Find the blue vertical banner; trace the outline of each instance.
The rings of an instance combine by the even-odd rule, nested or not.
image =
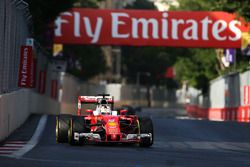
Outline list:
[[[230,48],[229,49],[225,49],[225,57],[226,61],[230,63],[234,63],[236,59],[235,55],[236,57],[236,49]]]

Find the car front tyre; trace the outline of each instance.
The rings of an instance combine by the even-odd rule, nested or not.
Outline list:
[[[64,143],[68,142],[68,134],[69,124],[71,116],[72,115],[60,115],[56,116],[56,139],[57,143]]]
[[[70,121],[70,126],[68,130],[68,140],[70,145],[84,145],[86,142],[86,137],[82,136],[81,138],[79,135],[78,139],[76,139],[74,134],[76,133],[80,135],[82,133],[86,132],[86,126],[85,122],[84,117],[78,116],[73,116]]]
[[[141,138],[141,140],[139,144],[140,147],[149,147],[153,145],[154,141],[154,132],[152,119],[148,117],[143,117],[139,118],[140,135],[141,134],[151,134],[151,137],[145,137]]]

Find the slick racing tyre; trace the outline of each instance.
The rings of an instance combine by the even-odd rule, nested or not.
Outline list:
[[[141,139],[140,144],[139,142],[140,147],[149,147],[153,145],[154,140],[154,136],[153,123],[151,119],[152,118],[146,117],[143,117],[139,118],[139,124],[140,130],[140,134],[151,134],[151,137],[141,137]]]
[[[64,143],[68,142],[68,132],[69,126],[71,115],[58,115],[56,118],[56,139],[57,143]]]
[[[68,140],[70,145],[84,145],[86,142],[86,137],[82,136],[80,136],[80,134],[86,132],[86,125],[84,117],[80,116],[73,116],[70,121],[70,127],[68,131]]]

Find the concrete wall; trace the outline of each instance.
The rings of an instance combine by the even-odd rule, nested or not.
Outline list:
[[[242,74],[238,73],[231,73],[233,74],[226,75],[218,78],[214,80],[210,83],[210,100],[211,104],[210,107],[213,108],[218,108],[233,107],[237,107],[241,105],[241,102],[243,98],[243,96],[241,96],[241,91],[243,87],[243,86],[240,85],[246,85],[247,79]]]
[[[20,90],[20,91],[2,95],[0,97],[0,140],[2,140],[6,137],[18,127],[26,120],[29,115],[28,105],[28,100],[29,92],[24,90]]]
[[[46,96],[41,95],[37,93],[31,92],[29,92],[29,103],[28,107],[29,113],[38,114],[43,114],[56,115],[60,113],[60,108],[61,106],[59,102],[53,99]]]
[[[241,74],[240,77],[240,89],[241,87],[240,91],[241,101],[241,106],[249,106],[250,104],[250,70],[248,71],[247,71]]]
[[[23,124],[28,117],[31,113],[55,114],[58,114],[60,110],[60,106],[58,102],[49,98],[45,96],[43,96],[26,89],[22,89],[22,90],[12,92],[12,93],[0,95],[0,141],[3,140],[16,129]]]
[[[211,105],[212,106],[215,108],[221,108],[225,106],[225,82],[223,77],[221,77],[216,79],[212,81],[211,80],[210,87],[210,97],[209,95],[210,99]]]
[[[194,100],[191,99],[191,103],[187,104],[187,111],[190,115],[207,119],[211,120],[228,121],[250,122],[250,70],[243,73],[233,73],[222,76],[210,82],[210,86],[209,99],[207,103],[205,98],[196,101],[200,96],[194,96],[192,97]],[[200,101],[203,102],[204,103],[200,103]]]
[[[26,2],[22,0],[0,0],[0,18],[1,22],[0,31],[0,141],[5,138],[25,121],[31,113],[36,113],[55,114],[59,113],[60,107],[59,103],[50,99],[50,98],[35,93],[30,90],[26,89],[18,90],[19,88],[17,83],[18,81],[18,73],[20,58],[20,47],[26,44],[26,39],[31,37],[32,21],[31,16],[29,12],[28,6]],[[47,57],[44,52],[39,45],[35,43],[36,50],[37,64],[37,74],[39,74],[40,70],[44,70],[47,66]],[[46,89],[48,90],[48,94],[50,93],[50,89]],[[37,75],[37,80],[38,82],[39,75]],[[48,83],[50,85],[50,79]]]
[[[79,93],[80,91],[80,87],[78,79],[71,75],[64,73],[62,73],[60,78],[61,90],[59,90],[59,100],[61,103],[60,112],[63,113],[72,114],[76,114],[77,109],[77,105]]]
[[[109,83],[111,84],[104,84],[102,85],[98,84],[94,84],[84,83],[80,81],[76,78],[69,74],[61,73],[60,80],[59,96],[59,100],[61,103],[61,113],[76,114],[77,108],[77,99],[79,95],[91,96],[96,95],[102,93],[107,93],[114,96],[115,103],[115,107],[119,107],[122,105],[136,105],[144,107],[144,106],[148,106],[148,99],[150,99],[151,105],[153,107],[166,107],[173,103],[175,103],[178,101],[176,93],[176,90],[169,90],[165,88],[150,87],[149,92],[150,95],[148,97],[148,89],[144,86],[137,87],[136,85],[115,84]]]

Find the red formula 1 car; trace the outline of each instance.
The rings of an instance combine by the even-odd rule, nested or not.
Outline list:
[[[152,120],[148,117],[139,117],[135,115],[128,115],[126,110],[114,111],[114,98],[107,94],[103,94],[96,96],[78,96],[78,107],[77,116],[67,115],[61,115],[57,116],[56,123],[56,139],[58,143],[68,142],[72,145],[83,145],[87,143],[138,143],[142,147],[150,147],[153,143],[154,139],[153,126]],[[96,104],[94,109],[85,108],[89,104]]]

